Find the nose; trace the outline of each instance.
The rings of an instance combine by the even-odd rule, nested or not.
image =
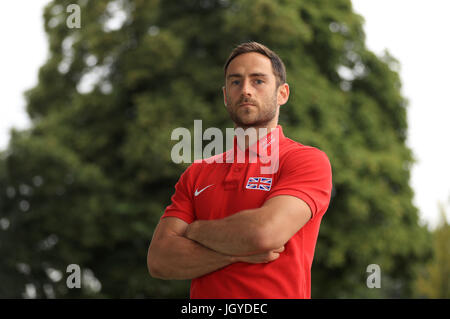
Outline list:
[[[253,92],[253,88],[249,79],[245,79],[242,84],[242,89],[241,93],[242,95],[247,97],[251,97]]]

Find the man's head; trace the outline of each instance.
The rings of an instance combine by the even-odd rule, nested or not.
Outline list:
[[[225,85],[223,89],[224,97],[224,102],[231,117],[237,126],[245,128],[248,127],[275,127],[278,121],[279,107],[287,102],[289,95],[289,87],[286,82],[286,73],[284,65],[280,58],[272,51],[263,45],[255,42],[248,42],[240,45],[233,50],[226,62],[224,67],[225,79]]]
[[[278,55],[274,52],[265,46],[257,42],[245,42],[234,48],[227,60],[224,66],[224,73],[226,78],[227,69],[230,63],[233,59],[242,54],[252,52],[259,53],[267,57],[270,61],[272,66],[272,70],[277,82],[277,88],[282,84],[286,83],[286,72],[284,64]]]

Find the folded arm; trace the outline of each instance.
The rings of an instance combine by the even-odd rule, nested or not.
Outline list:
[[[147,260],[148,269],[152,277],[163,279],[191,279],[199,277],[220,269],[230,264],[237,262],[260,263],[266,263],[275,260],[284,249],[283,247],[272,250],[246,256],[235,256],[223,254],[206,247],[196,242],[184,237],[188,224],[180,219],[173,217],[168,217],[161,220],[156,228],[148,251]]]
[[[267,200],[262,207],[255,209],[245,210],[219,220],[199,220],[191,223],[188,227],[184,236],[207,247],[223,254],[244,256],[250,254],[257,254],[261,252],[275,249],[282,246],[302,227],[308,222],[312,215],[309,206],[302,200],[296,197],[287,195],[280,195]]]

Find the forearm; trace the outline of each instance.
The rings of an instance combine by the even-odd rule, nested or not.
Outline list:
[[[222,268],[236,261],[234,257],[222,254],[205,247],[187,238],[177,235],[171,235],[161,243],[157,243],[149,248],[148,263],[151,275],[154,277],[162,279],[193,279],[207,274]]]
[[[185,236],[207,247],[224,254],[231,255],[242,256],[261,253],[261,252],[269,250],[263,245],[262,238],[264,223],[261,209],[252,209],[239,212],[223,219],[215,220],[199,220],[192,223],[188,226]]]

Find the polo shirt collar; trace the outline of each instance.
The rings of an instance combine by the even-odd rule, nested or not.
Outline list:
[[[281,125],[277,125],[277,127],[273,129],[264,136],[262,137],[256,142],[248,147],[248,155],[252,155],[256,154],[258,157],[263,156],[267,156],[267,148],[274,143],[278,143],[279,146],[285,138]],[[234,148],[235,154],[243,153],[244,152],[240,147],[237,142],[237,135],[234,138]]]

